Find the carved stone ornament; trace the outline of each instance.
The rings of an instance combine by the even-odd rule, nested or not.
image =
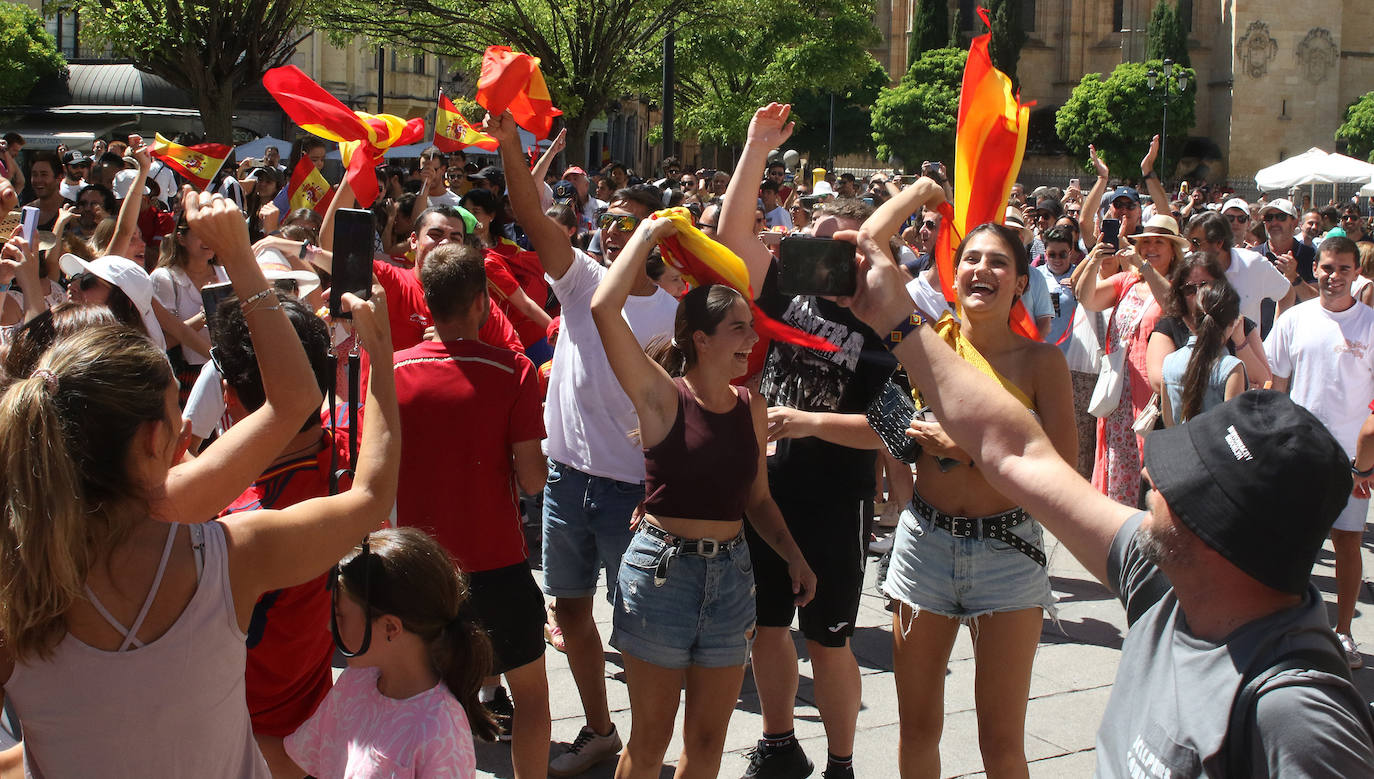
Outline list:
[[[1311,84],[1316,85],[1325,81],[1336,64],[1338,49],[1329,30],[1322,28],[1312,28],[1297,46],[1295,50],[1295,55],[1299,63],[1303,77]]]
[[[1267,74],[1268,64],[1277,57],[1278,43],[1270,34],[1268,24],[1257,20],[1251,22],[1244,35],[1238,40],[1236,51],[1246,73],[1253,78],[1261,78]]]

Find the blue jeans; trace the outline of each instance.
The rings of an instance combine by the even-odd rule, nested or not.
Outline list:
[[[544,496],[543,531],[543,556],[544,592],[552,597],[567,598],[591,597],[595,592],[602,567],[607,571],[607,600],[614,602],[617,578],[622,556],[633,535],[630,525],[631,514],[644,498],[643,483],[628,483],[588,474],[550,458]]]

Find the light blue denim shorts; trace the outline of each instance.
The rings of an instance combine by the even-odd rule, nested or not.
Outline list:
[[[676,553],[671,543],[642,531],[633,537],[621,560],[610,645],[626,654],[664,668],[743,666],[749,656],[756,620],[753,570],[747,545],[742,539],[730,549],[722,549],[713,557]]]
[[[595,595],[602,568],[606,570],[607,600],[613,602],[621,556],[633,535],[630,525],[631,514],[644,498],[643,485],[592,475],[549,458],[544,500],[542,557],[545,595],[572,599]]]
[[[957,538],[917,512],[917,504],[912,503],[903,510],[896,534],[884,593],[917,609],[968,622],[984,614],[1040,607],[1053,617],[1056,612],[1046,568],[1007,543],[993,539]],[[1041,526],[1030,517],[1009,530],[1042,551],[1044,547]]]

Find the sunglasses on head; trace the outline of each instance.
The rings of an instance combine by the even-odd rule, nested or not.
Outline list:
[[[370,571],[371,571],[369,538],[365,536],[361,544],[361,552],[346,564],[351,567],[356,563],[363,566],[363,580],[362,603],[364,623],[364,636],[357,651],[352,651],[344,644],[338,628],[337,611],[338,600],[342,586],[339,581],[344,567],[336,563],[331,569],[325,583],[331,594],[330,625],[334,643],[340,654],[347,658],[366,654],[370,647],[372,635],[372,625],[370,601]]]
[[[599,216],[598,223],[601,229],[608,230],[614,227],[622,232],[632,232],[637,226],[639,222],[638,218],[632,215],[620,215],[607,213]]]
[[[1202,287],[1204,287],[1211,282],[1197,282],[1185,284],[1181,288],[1184,295],[1190,297],[1195,295]]]

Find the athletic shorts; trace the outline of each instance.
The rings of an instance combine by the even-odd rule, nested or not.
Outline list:
[[[480,622],[490,639],[494,650],[493,675],[515,669],[541,658],[545,648],[543,629],[546,617],[543,597],[527,563],[521,562],[510,566],[468,574],[472,605]]]
[[[796,496],[775,494],[774,498],[792,535],[817,578],[817,591],[814,598],[799,611],[798,625],[806,639],[827,647],[843,647],[852,634],[857,616],[866,560],[867,518],[872,514],[872,500],[827,497],[815,494]],[[755,574],[758,625],[769,627],[790,627],[798,610],[793,604],[794,596],[786,562],[746,522],[746,531]]]

